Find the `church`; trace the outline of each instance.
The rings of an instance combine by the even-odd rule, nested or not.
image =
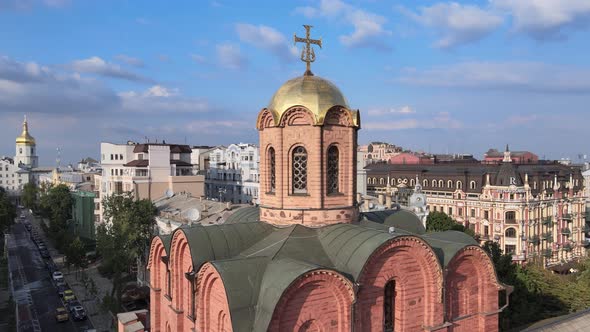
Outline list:
[[[221,225],[181,227],[169,235],[155,236],[151,242],[148,266],[150,281],[150,323],[152,331],[419,331],[498,331],[499,313],[506,307],[499,304],[500,293],[508,295],[508,287],[499,282],[490,258],[474,239],[463,233],[454,231],[427,233],[418,217],[411,212],[399,209],[360,213],[356,193],[356,165],[357,137],[361,124],[360,112],[351,108],[341,91],[331,82],[313,74],[309,65],[315,58],[311,44],[321,45],[321,40],[311,40],[307,26],[307,38],[294,38],[305,43],[302,59],[308,64],[304,75],[288,81],[277,90],[266,107],[261,110],[256,121],[260,142],[260,206],[240,208]]]
[[[0,187],[4,188],[10,196],[18,196],[26,183],[35,181],[35,177],[38,166],[38,158],[36,154],[36,142],[29,132],[26,116],[22,125],[22,133],[16,139],[16,149],[14,158],[4,157],[0,158]]]

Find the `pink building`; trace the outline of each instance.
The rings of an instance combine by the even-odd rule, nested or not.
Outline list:
[[[510,152],[511,162],[517,164],[526,164],[537,163],[539,159],[537,155],[531,152],[527,151],[510,151],[507,144],[505,152]],[[499,151],[496,149],[489,149],[484,155],[484,163],[501,163],[504,159],[504,153]]]
[[[389,162],[391,164],[434,164],[434,158],[432,157],[415,153],[404,152],[394,156],[390,157]]]

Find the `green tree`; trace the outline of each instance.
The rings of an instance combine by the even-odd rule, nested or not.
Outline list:
[[[3,235],[9,227],[13,224],[15,219],[17,215],[16,208],[10,199],[8,195],[4,189],[0,187],[0,235]]]
[[[82,242],[78,236],[72,241],[65,247],[65,251],[66,263],[69,266],[73,266],[78,270],[83,264],[85,256],[85,248]]]
[[[471,236],[472,237],[476,238],[476,235],[473,230],[465,227],[457,222],[445,213],[437,211],[429,212],[426,223],[426,228],[427,232],[438,232],[452,230],[463,232]]]
[[[154,224],[154,217],[156,213],[156,208],[150,200],[136,200],[129,194],[108,196],[103,202],[104,215],[107,222],[97,227],[97,249],[103,257],[103,269],[112,273],[113,283],[112,296],[117,292],[116,298],[120,298],[120,289],[122,279],[129,269],[138,259],[144,264],[147,259],[146,254],[152,235]]]
[[[36,185],[32,182],[30,182],[24,185],[21,197],[24,206],[30,209],[36,209],[37,197],[38,189]]]

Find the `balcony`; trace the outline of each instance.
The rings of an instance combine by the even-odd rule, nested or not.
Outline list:
[[[542,240],[549,242],[553,242],[553,236],[551,232],[546,232],[541,235]]]
[[[542,223],[542,225],[548,226],[552,226],[552,219],[549,217],[545,217],[547,218],[543,218]]]
[[[538,235],[533,235],[528,238],[528,242],[534,245],[538,245],[540,243],[540,239]]]
[[[551,258],[553,254],[553,253],[552,249],[547,249],[543,250],[543,256],[547,258]]]
[[[568,236],[571,235],[571,230],[568,228],[562,228],[561,230],[561,234]]]
[[[572,221],[573,217],[571,213],[565,213],[567,214],[563,214],[562,219],[570,222]]]
[[[574,246],[570,243],[567,243],[563,245],[563,250],[567,252],[571,252],[573,250]]]

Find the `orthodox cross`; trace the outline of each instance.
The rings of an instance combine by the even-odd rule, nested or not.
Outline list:
[[[311,45],[313,44],[318,45],[321,49],[322,45],[322,41],[320,37],[320,39],[310,39],[310,29],[313,27],[309,25],[303,25],[306,30],[306,38],[301,38],[294,34],[294,45],[298,42],[306,43],[304,47],[301,54],[301,60],[306,63],[306,71],[304,75],[310,76],[314,75],[313,74],[310,69],[311,63],[315,61],[315,55],[314,50]]]

